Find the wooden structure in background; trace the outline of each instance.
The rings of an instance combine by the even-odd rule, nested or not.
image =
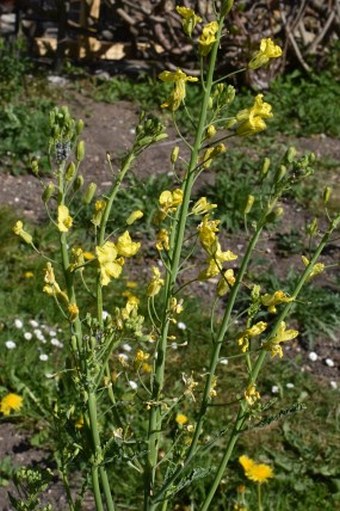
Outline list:
[[[153,66],[192,69],[194,62],[191,42],[184,36],[179,17],[175,11],[177,0],[0,0],[0,11],[14,11],[16,16],[15,30],[23,31],[39,54],[52,54],[58,67],[65,56],[76,60],[87,59],[123,59],[128,52],[130,57],[150,62]],[[258,44],[258,38],[272,37],[283,45],[285,58],[282,62],[292,62],[309,72],[309,59],[312,55],[317,65],[321,64],[331,46],[340,36],[340,0],[244,0],[236,2],[227,22],[227,29],[222,40],[223,58],[219,63],[221,70],[239,68],[247,62],[251,53]],[[181,0],[181,4],[194,8],[203,19],[211,20],[212,0]]]

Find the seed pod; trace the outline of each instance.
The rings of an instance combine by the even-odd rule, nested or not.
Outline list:
[[[67,168],[65,173],[65,177],[66,181],[71,181],[75,175],[76,170],[76,166],[75,166],[74,162],[70,162]]]
[[[83,203],[86,204],[90,204],[95,194],[97,187],[96,183],[91,182],[88,187],[84,195],[83,199]]]
[[[85,155],[85,142],[82,140],[78,142],[76,150],[76,158],[78,162],[80,162],[84,159]]]
[[[44,190],[42,195],[42,199],[44,203],[47,203],[49,201],[53,194],[55,190],[55,187],[53,183],[49,183]]]

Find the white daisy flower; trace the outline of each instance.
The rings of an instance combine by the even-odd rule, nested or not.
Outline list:
[[[16,348],[16,344],[13,340],[9,340],[5,342],[5,345],[7,349],[11,350]]]

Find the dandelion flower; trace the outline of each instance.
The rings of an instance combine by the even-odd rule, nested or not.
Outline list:
[[[23,398],[20,396],[14,393],[9,393],[1,399],[0,404],[0,411],[3,415],[8,416],[13,411],[18,412],[21,408],[23,404]]]
[[[188,421],[189,420],[187,416],[181,413],[178,413],[176,416],[175,420],[177,424],[181,426],[185,425]]]
[[[247,456],[243,455],[239,457],[239,461],[243,468],[246,476],[248,479],[261,484],[265,483],[268,479],[273,477],[273,469],[269,465],[265,464],[259,464]]]

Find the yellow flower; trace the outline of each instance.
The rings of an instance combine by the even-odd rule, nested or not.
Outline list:
[[[116,248],[118,252],[119,255],[125,257],[131,257],[133,256],[139,251],[141,244],[140,242],[133,242],[128,231],[125,231],[118,239],[116,244]]]
[[[20,396],[14,393],[9,393],[2,398],[0,402],[0,411],[3,415],[8,416],[13,411],[18,412],[21,408],[23,404],[23,397]]]
[[[143,350],[139,349],[136,354],[135,357],[135,362],[139,364],[141,364],[145,362],[149,359],[150,355],[149,354],[144,352]]]
[[[169,213],[174,212],[177,208],[183,201],[183,191],[180,189],[176,189],[172,192],[168,190],[164,190],[160,195],[159,200],[161,216],[160,220],[164,219]]]
[[[202,21],[202,19],[200,16],[196,15],[194,11],[190,8],[182,6],[177,6],[176,9],[177,13],[182,17],[182,24],[184,32],[190,37],[191,37],[193,31],[196,25]]]
[[[117,259],[118,253],[116,246],[113,242],[107,241],[101,246],[97,246],[95,250],[100,268],[100,284],[104,286],[108,285],[112,278],[117,279],[120,275],[122,271],[122,267],[124,263],[124,259],[122,258]]]
[[[34,277],[34,273],[30,271],[26,271],[24,274],[24,278],[26,279],[30,279]]]
[[[213,204],[209,203],[206,197],[201,197],[194,205],[191,210],[194,215],[199,215],[208,213],[211,210],[217,207],[217,204]]]
[[[187,416],[181,413],[178,413],[176,416],[175,421],[176,421],[178,425],[182,426],[186,424],[188,421],[189,420]]]
[[[267,327],[267,323],[262,321],[261,321],[244,330],[237,338],[237,344],[241,347],[241,351],[244,352],[248,351],[249,345],[249,340],[254,337],[258,336],[265,331]]]
[[[127,225],[131,225],[137,220],[138,220],[144,216],[144,213],[140,210],[134,210],[129,216],[126,221]]]
[[[240,124],[236,131],[238,135],[243,136],[251,135],[266,129],[266,122],[262,119],[271,118],[273,115],[271,111],[272,108],[270,104],[263,101],[263,94],[258,94],[255,98],[254,104],[251,108],[247,108],[242,110],[236,115],[236,119]]]
[[[32,242],[32,237],[29,233],[24,230],[22,221],[18,220],[14,226],[13,228],[13,232],[24,240],[27,244],[31,244]]]
[[[220,222],[219,220],[210,220],[208,215],[206,215],[201,223],[198,227],[199,235],[199,239],[203,248],[210,253],[212,247],[216,244],[217,238],[216,233],[219,231],[218,226]]]
[[[239,257],[230,250],[223,252],[221,249],[219,241],[216,239],[215,243],[213,244],[209,250],[212,256],[207,259],[208,266],[207,269],[200,273],[199,279],[201,280],[208,279],[217,275],[222,272],[223,264],[225,262],[229,262],[237,259]]]
[[[75,321],[75,320],[79,315],[79,309],[77,305],[78,304],[73,303],[71,304],[69,304],[68,309],[69,314],[69,318],[71,321]]]
[[[125,307],[121,310],[121,319],[126,320],[130,318],[131,314],[133,311],[137,311],[140,301],[138,297],[137,297],[131,293],[128,295],[127,300]]]
[[[106,206],[106,201],[102,199],[98,199],[95,203],[94,208],[94,213],[92,217],[91,222],[97,227],[99,226]]]
[[[45,284],[43,288],[43,292],[44,292],[50,296],[58,297],[63,299],[68,304],[68,298],[65,292],[62,291],[59,285],[56,280],[53,267],[51,263],[47,262],[45,270],[44,280]]]
[[[266,38],[261,40],[260,44],[260,48],[255,54],[249,63],[248,67],[251,69],[256,69],[268,63],[270,59],[277,58],[282,55],[282,50],[277,44],[276,46],[270,38]]]
[[[233,269],[227,269],[223,274],[217,285],[217,292],[218,296],[224,296],[230,289],[234,284],[236,280]]]
[[[247,456],[243,455],[239,457],[239,461],[243,468],[246,476],[249,479],[260,484],[267,482],[268,479],[273,477],[273,469],[269,465],[265,464],[259,464]]]
[[[172,93],[169,99],[162,104],[160,108],[166,108],[173,112],[176,111],[184,100],[186,95],[186,81],[193,82],[198,81],[198,78],[188,75],[179,68],[175,72],[165,71],[159,74],[159,79],[165,82],[173,82],[174,86]]]
[[[214,158],[220,154],[224,153],[226,150],[225,144],[221,143],[211,148],[207,148],[204,153],[202,159],[202,164],[205,169],[210,167],[212,163]]]
[[[253,406],[256,402],[256,401],[260,399],[260,395],[258,391],[256,389],[256,385],[254,384],[250,384],[244,393],[244,396],[249,406]]]
[[[57,221],[58,223],[57,225],[60,232],[68,232],[68,231],[71,227],[73,223],[73,219],[72,218],[69,214],[69,209],[64,205],[59,205],[58,208],[58,217]]]
[[[199,44],[199,50],[201,55],[204,56],[208,55],[214,43],[217,41],[216,34],[218,30],[218,25],[217,21],[212,21],[204,26],[202,30],[202,34],[200,36],[198,40]]]
[[[324,271],[325,267],[326,266],[322,263],[316,263],[313,267],[313,268],[311,272],[308,277],[308,280],[320,274]],[[307,267],[310,263],[309,259],[307,257],[303,256],[302,255],[302,260],[303,264]]]
[[[162,286],[164,285],[164,281],[165,280],[160,277],[160,270],[156,267],[152,267],[152,270],[153,276],[148,286],[147,291],[147,295],[150,297],[156,296],[160,291]]]
[[[162,229],[157,233],[156,242],[156,246],[157,250],[161,251],[164,250],[168,251],[170,247],[169,240],[169,235],[167,230],[166,229]]]
[[[276,334],[263,344],[262,346],[266,351],[270,351],[273,358],[277,355],[282,359],[283,353],[282,346],[281,348],[280,344],[293,339],[297,337],[299,333],[297,330],[286,330],[286,325],[283,320],[280,324]]]
[[[266,294],[261,297],[261,301],[264,306],[268,308],[268,312],[272,313],[276,313],[277,312],[276,305],[278,305],[282,303],[287,303],[293,301],[294,299],[286,295],[283,290],[279,290],[270,295],[271,294]]]
[[[77,429],[81,429],[83,428],[85,423],[84,418],[85,417],[81,416],[76,420],[75,424],[75,428]]]

